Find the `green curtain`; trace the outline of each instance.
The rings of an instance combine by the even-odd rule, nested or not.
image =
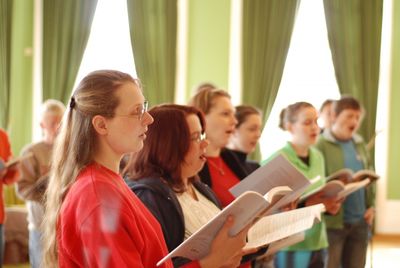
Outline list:
[[[359,99],[366,111],[366,116],[359,132],[368,140],[374,135],[375,129],[377,102],[379,77],[381,34],[382,22],[383,0],[324,0],[324,5],[328,35],[331,52],[337,81],[339,88],[341,94],[347,94]]]
[[[10,60],[11,52],[11,28],[12,0],[0,0],[0,127],[7,128],[8,126],[10,108],[10,72],[11,64]]]
[[[43,0],[43,99],[54,98],[62,101],[66,103],[72,91],[90,33],[93,18],[98,0]]]
[[[242,70],[242,96],[244,104],[252,105],[259,108],[263,111],[264,125],[267,120],[275,101],[281,80],[289,47],[298,8],[300,0],[243,0],[243,20],[242,55],[243,59]],[[259,149],[251,157],[259,161],[260,157]]]
[[[127,0],[129,22],[132,47],[137,74],[140,79],[144,89],[144,93],[151,105],[174,101],[175,87],[176,63],[177,23],[177,0]]]

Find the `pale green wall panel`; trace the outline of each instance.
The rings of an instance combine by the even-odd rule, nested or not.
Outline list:
[[[388,195],[388,199],[400,199],[400,126],[399,122],[400,114],[400,51],[400,1],[394,0],[393,3],[393,28],[392,32],[393,36],[392,43],[392,62],[391,77],[390,100],[389,140],[388,142],[389,146],[388,169],[388,187],[387,191]]]
[[[230,0],[188,0],[188,35],[187,80],[187,90],[188,94],[187,98],[191,96],[191,89],[195,86],[202,82],[207,81],[216,83],[219,87],[226,88],[228,84],[229,66],[230,20],[231,4]]]
[[[10,126],[9,131],[12,147],[14,154],[19,154],[21,148],[26,144],[31,142],[32,124],[32,94],[33,90],[32,75],[33,71],[32,67],[33,39],[33,0],[14,0],[12,24],[11,55],[11,77],[10,86],[11,90],[10,103]]]

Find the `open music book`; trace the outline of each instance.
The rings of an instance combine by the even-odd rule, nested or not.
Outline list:
[[[364,187],[365,187],[371,182],[369,178],[358,181],[346,183],[345,183],[341,180],[331,180],[327,182],[327,183],[304,195],[300,197],[300,202],[304,201],[311,196],[318,193],[322,193],[323,196],[329,198],[333,197],[337,197],[339,199],[347,197],[347,196],[356,191]]]
[[[372,182],[378,179],[379,179],[380,176],[373,171],[371,170],[365,169],[354,172],[351,169],[345,168],[337,171],[333,173],[326,178],[326,181],[336,180],[340,180],[346,183],[360,181],[368,178]]]
[[[320,213],[324,211],[325,207],[321,204],[263,217],[266,215],[282,200],[286,193],[292,193],[286,186],[280,190],[273,190],[276,194],[269,193],[263,196],[258,193],[250,191],[244,193],[236,199],[206,224],[157,263],[157,267],[170,258],[179,256],[193,260],[197,260],[206,256],[209,252],[212,241],[226,220],[229,215],[233,215],[235,220],[233,226],[230,231],[230,235],[235,236],[247,226],[254,223],[248,234],[248,247],[260,247],[275,241],[310,228],[316,220],[320,217]]]
[[[281,154],[279,154],[270,161],[256,170],[236,185],[229,190],[236,198],[246,191],[254,191],[264,195],[272,189],[281,186],[286,186],[292,189],[292,193],[286,195],[280,200],[276,206],[277,208],[282,207],[282,204],[289,204],[288,199],[293,201],[300,197],[311,183],[318,178],[308,179]]]
[[[13,167],[15,165],[26,159],[27,159],[33,156],[33,153],[31,152],[24,155],[16,157],[12,159],[7,162],[4,162],[0,161],[0,170],[7,168]]]
[[[271,216],[267,216],[276,212],[282,207],[298,199],[307,187],[312,183],[299,171],[282,155],[278,155],[265,165],[260,167],[230,190],[236,199],[196,232],[156,264],[159,266],[169,258],[179,256],[194,260],[201,259],[207,255],[212,242],[214,238],[230,214],[235,218],[234,224],[229,233],[233,236],[236,235],[248,225],[256,223],[250,230],[248,236],[248,246],[255,247],[259,247],[299,232],[306,230],[312,226],[315,220],[325,208],[322,204],[280,213]]]
[[[271,243],[269,246],[267,251],[262,255],[256,258],[258,259],[262,259],[272,255],[276,253],[280,250],[288,247],[298,243],[304,240],[305,238],[305,231],[301,231],[303,232],[300,232],[284,238]]]
[[[282,239],[311,228],[315,221],[321,221],[321,213],[325,212],[325,208],[323,204],[318,204],[311,206],[301,208],[264,217],[258,220],[250,229],[248,233],[248,242],[246,247],[260,247]]]

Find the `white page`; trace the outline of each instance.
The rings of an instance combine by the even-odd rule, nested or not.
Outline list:
[[[316,205],[272,215],[261,218],[254,226],[250,228],[248,235],[248,242],[246,247],[259,247],[289,236],[308,229],[312,227],[312,226],[317,218],[320,222],[321,217],[321,213],[325,211],[325,208],[323,204],[318,204]]]
[[[287,186],[294,191],[300,188],[304,190],[310,183],[309,179],[307,178],[299,171],[281,154],[276,156],[276,157],[266,164],[257,169],[239,183],[230,189],[230,192],[236,197],[246,191],[254,191],[259,193],[264,196],[268,191],[277,186]]]
[[[324,193],[324,197],[328,198],[336,196],[342,191],[345,189],[345,184],[339,180],[333,180],[329,181],[325,184],[301,196],[300,201],[301,202],[305,201],[307,199],[311,196],[321,191]]]
[[[242,230],[249,224],[257,219],[263,210],[264,211],[269,204],[261,195],[255,192],[249,192],[251,191],[245,193],[236,199],[229,205],[225,208],[206,224],[193,234],[165,257],[157,263],[157,266],[161,265],[166,259],[176,256],[183,257],[194,260],[200,259],[206,256],[209,252],[209,248],[212,241],[226,220],[228,215],[234,215],[234,224],[229,233],[230,235],[234,236]]]
[[[273,188],[263,196],[270,204],[275,204],[275,203],[286,195],[291,193],[293,191],[287,186],[278,186]]]
[[[305,232],[303,231],[282,239],[274,242],[270,244],[266,253],[256,259],[261,259],[272,255],[276,253],[280,250],[282,249],[298,243],[304,240],[305,238]]]
[[[269,162],[256,170],[239,183],[230,189],[230,192],[236,197],[246,191],[254,191],[264,195],[273,188],[279,186],[288,186],[293,192],[287,195],[282,198],[264,213],[269,214],[276,212],[281,207],[299,198],[311,184],[309,179],[307,178],[296,168],[281,154],[279,154]]]
[[[341,198],[346,197],[352,193],[362,188],[367,186],[370,182],[370,179],[364,179],[364,180],[357,182],[349,183],[345,185],[345,189],[338,194],[338,197]]]

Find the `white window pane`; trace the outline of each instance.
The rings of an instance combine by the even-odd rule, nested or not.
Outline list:
[[[92,71],[100,69],[114,69],[128,73],[135,77],[137,76],[132,52],[129,30],[129,26],[126,0],[99,0],[98,3],[92,25],[91,33],[88,42],[83,58],[77,78],[77,83],[87,74]]]
[[[279,127],[279,115],[282,109],[291,104],[298,101],[305,101],[311,103],[318,109],[324,100],[329,99],[338,99],[340,96],[336,80],[328,40],[323,5],[323,1],[301,1],[292,38],[280,87],[275,103],[265,127],[260,141],[262,157],[264,159],[283,146],[289,138],[288,133],[284,133]]]

